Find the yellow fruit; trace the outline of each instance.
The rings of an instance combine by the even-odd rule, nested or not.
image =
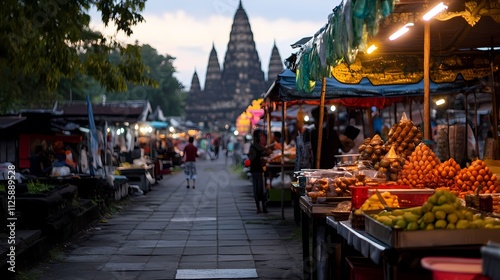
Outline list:
[[[409,231],[416,230],[419,228],[419,227],[417,222],[411,222],[407,224],[406,230],[411,230]]]
[[[447,222],[445,220],[439,219],[441,220],[437,220],[434,224],[435,229],[445,229],[447,225]]]
[[[446,212],[442,211],[436,211],[435,214],[435,218],[438,220],[445,220],[446,218]]]
[[[454,213],[450,213],[452,214],[448,214],[446,218],[448,222],[448,223],[455,224],[458,220],[458,216]]]
[[[469,228],[469,221],[467,220],[458,220],[456,224],[456,228],[459,229],[465,229]]]

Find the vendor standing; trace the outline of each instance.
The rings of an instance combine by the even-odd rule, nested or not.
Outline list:
[[[316,164],[318,141],[318,136],[319,128],[323,128],[322,136],[320,164],[319,169],[329,169],[333,168],[336,164],[336,160],[335,155],[341,155],[341,142],[339,136],[337,132],[334,128],[334,123],[335,119],[333,114],[328,114],[326,108],[324,113],[323,124],[319,123],[320,108],[319,106],[311,111],[315,123],[315,127],[310,131],[311,137],[310,136],[313,156],[313,163]]]
[[[267,151],[265,147],[266,141],[266,136],[262,130],[258,129],[253,132],[253,142],[250,147],[248,156],[250,161],[250,171],[252,178],[254,200],[255,200],[257,211],[257,213],[267,213],[266,202],[266,189],[264,184],[264,180],[263,157],[264,157],[270,154],[268,150]],[[260,204],[262,201],[262,209]]]

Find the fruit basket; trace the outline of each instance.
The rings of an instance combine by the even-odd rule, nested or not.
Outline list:
[[[392,188],[393,189],[406,189],[410,188],[407,186],[399,185],[393,184],[395,185],[390,185],[368,186],[352,186],[350,187],[352,196],[352,207],[356,209],[357,209],[361,208],[362,204],[368,199],[369,195],[369,190],[374,190],[381,189],[385,190],[387,189],[390,193]]]
[[[402,208],[409,208],[423,205],[427,200],[430,196],[434,194],[434,189],[411,189],[405,188],[399,189],[395,188],[397,189],[392,189],[388,190],[392,195],[396,195],[398,199],[399,207]],[[377,190],[373,189],[368,189],[368,198]]]
[[[500,242],[500,229],[489,228],[475,229],[471,228],[467,229],[459,229],[453,230],[449,229],[423,230],[408,231],[400,229],[396,229],[385,225],[372,218],[369,213],[364,213],[365,221],[365,231],[372,236],[384,243],[392,247],[397,248],[424,247],[446,246],[457,245],[477,245],[486,244],[490,241],[496,242]]]

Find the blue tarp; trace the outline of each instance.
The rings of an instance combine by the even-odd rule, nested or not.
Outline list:
[[[359,84],[345,84],[340,82],[334,78],[327,78],[326,93],[326,99],[347,98],[382,97],[422,96],[424,92],[424,84],[422,79],[419,83],[412,84],[382,85],[374,86],[367,78],[363,78]],[[304,92],[297,89],[296,82],[296,74],[287,68],[279,74],[274,86],[276,88],[270,90],[270,94],[279,94],[279,99],[283,101],[304,100],[308,100],[319,99],[321,95],[321,81],[317,82],[312,92]],[[470,82],[464,81],[462,77],[458,76],[455,82],[451,83],[430,83],[430,94],[440,94],[457,93],[463,91],[469,91],[475,88],[476,85],[469,86]]]

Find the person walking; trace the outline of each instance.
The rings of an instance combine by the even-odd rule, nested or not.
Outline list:
[[[266,201],[264,179],[263,161],[262,158],[269,155],[269,151],[265,149],[266,136],[262,130],[256,129],[253,134],[253,142],[250,147],[249,153],[250,167],[250,172],[252,177],[253,191],[254,198],[256,205],[257,209],[257,213],[268,213],[266,206]],[[262,202],[262,209],[260,206],[260,202]]]
[[[190,136],[188,142],[188,143],[184,148],[184,171],[186,178],[187,184],[186,188],[190,189],[190,178],[192,181],[192,188],[195,189],[196,173],[196,167],[195,163],[198,149],[197,148],[193,143],[194,141],[194,137]]]

